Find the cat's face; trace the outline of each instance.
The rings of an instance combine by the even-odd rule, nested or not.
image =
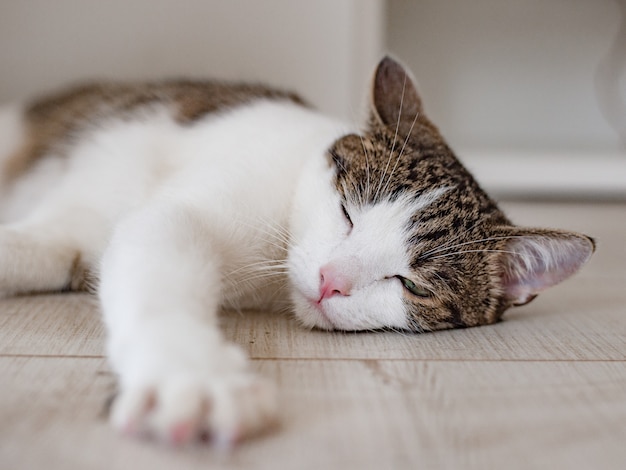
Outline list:
[[[303,223],[307,229],[295,234],[290,256],[290,265],[296,314],[305,325],[329,329],[360,330],[386,327],[419,331],[492,323],[500,312],[499,296],[495,295],[490,251],[475,251],[495,244],[493,242],[465,243],[492,237],[488,228],[497,223],[506,223],[506,219],[478,188],[468,184],[466,174],[448,177],[438,161],[433,161],[407,145],[401,151],[402,141],[394,150],[393,135],[381,130],[361,136],[350,135],[338,140],[330,150],[323,184],[315,193],[316,212],[309,211]],[[439,171],[443,174],[430,179]]]
[[[339,138],[328,151],[327,159],[310,168],[304,190],[298,196],[299,207],[292,223],[293,239],[289,255],[290,276],[296,315],[304,325],[325,329],[362,330],[389,328],[422,331],[489,324],[498,320],[506,308],[528,302],[540,291],[568,277],[588,259],[593,250],[593,243],[588,237],[566,232],[523,229],[513,226],[456,159],[436,129],[424,115],[417,91],[405,70],[393,60],[384,59],[377,69],[373,90],[373,111],[367,130],[361,135],[352,134]]]

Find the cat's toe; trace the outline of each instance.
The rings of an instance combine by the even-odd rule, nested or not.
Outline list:
[[[245,374],[197,380],[173,380],[163,381],[158,385],[131,387],[122,391],[113,405],[111,419],[113,426],[126,435],[133,437],[149,437],[174,446],[181,446],[192,442],[209,440],[219,448],[230,449],[242,440],[264,431],[276,422],[277,408],[275,389],[270,383],[256,376]]]
[[[155,394],[155,390],[150,386],[141,386],[137,387],[131,387],[119,394],[113,403],[110,414],[110,421],[113,427],[125,435],[136,437],[144,435],[148,430],[145,424],[146,418],[154,407],[156,399]]]
[[[196,381],[170,381],[159,388],[156,405],[152,413],[147,416],[148,425],[153,435],[161,441],[176,446],[180,446],[188,443],[196,439],[200,432],[209,406],[209,398],[204,387]]]
[[[278,407],[275,388],[272,383],[255,376],[244,376],[231,381],[213,384],[213,394],[214,406],[207,416],[207,425],[214,443],[219,447],[225,449],[231,448],[242,440],[260,433],[269,429],[277,423],[277,413]]]

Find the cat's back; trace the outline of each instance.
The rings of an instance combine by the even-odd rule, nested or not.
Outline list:
[[[309,109],[301,98],[293,93],[254,84],[182,80],[170,80],[150,83],[91,83],[70,87],[20,106],[3,108],[0,114],[0,154],[3,199],[18,203],[7,212],[19,213],[29,209],[19,202],[38,200],[63,177],[73,173],[80,191],[97,195],[115,188],[114,200],[144,199],[160,185],[187,167],[190,178],[201,178],[208,165],[213,165],[211,174],[221,181],[246,180],[245,169],[254,181],[286,171],[296,171],[296,160],[304,154],[310,139],[326,142],[329,134],[336,134],[336,124]]]
[[[107,123],[123,121],[127,122],[148,121],[160,110],[165,110],[174,123],[188,128],[209,115],[244,106],[262,99],[274,101],[291,102],[305,107],[304,101],[293,93],[254,84],[229,83],[214,81],[165,80],[156,82],[129,83],[111,82],[93,82],[71,86],[35,99],[19,107],[15,106],[6,109],[3,114],[22,121],[23,137],[28,140],[28,151],[30,163],[48,153],[67,154],[70,147],[81,138],[105,127]],[[2,129],[2,138],[7,141],[5,134],[14,133],[14,128]]]

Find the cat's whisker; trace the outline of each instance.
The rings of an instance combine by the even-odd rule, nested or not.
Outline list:
[[[422,254],[418,259],[425,259],[431,256],[431,255],[443,252],[463,246],[479,243],[502,240],[518,238],[525,238],[525,235],[510,235],[508,236],[488,237],[486,238],[478,239],[456,244],[437,248],[428,251]]]
[[[246,279],[251,279],[255,277],[272,276],[279,276],[287,275],[289,271],[287,269],[277,268],[270,268],[266,269],[259,269],[249,272],[247,277],[243,277]]]
[[[402,115],[402,111],[404,100],[406,88],[406,82],[407,78],[405,75],[404,79],[402,91],[401,93],[400,104],[398,112],[398,117],[396,123],[393,142],[392,141],[392,146],[389,152],[389,157],[385,168],[381,176],[377,190],[374,200],[377,201],[379,196],[380,191],[382,186],[385,181],[388,169],[394,152],[398,134]]]
[[[360,141],[364,152],[366,164],[366,178],[364,194],[365,200],[369,200],[371,196],[371,185],[370,187],[371,182],[370,165],[369,154],[362,135],[359,134]]]
[[[253,263],[249,263],[234,270],[229,272],[228,275],[232,276],[237,274],[241,272],[245,272],[247,270],[252,270],[275,269],[279,268],[287,270],[288,268],[287,262],[283,260],[279,260],[267,259],[269,260],[264,260]]]
[[[362,207],[364,204],[361,194],[357,191],[355,195],[355,191],[350,191],[345,181],[341,184],[346,198],[346,202],[352,205]]]
[[[362,180],[357,179],[357,176],[352,173],[353,172],[348,172],[342,164],[340,164],[342,169],[344,169],[344,178],[342,182],[343,193],[345,197],[355,204],[359,206],[363,206],[365,202],[364,196],[365,190]],[[347,183],[351,184],[352,188],[347,187]]]
[[[285,235],[276,231],[272,232],[252,224],[243,223],[241,224],[259,233],[268,237],[263,240],[269,244],[273,247],[278,249],[281,251],[287,251],[287,246],[289,242],[289,238]]]
[[[283,280],[285,273],[270,272],[268,273],[262,273],[255,276],[251,276],[243,279],[241,282],[252,283],[258,281],[262,279],[266,280],[274,279],[270,284],[278,282],[283,282]]]
[[[257,221],[261,224],[254,224],[245,219],[241,218],[236,222],[240,224],[252,229],[260,232],[283,244],[287,244],[291,241],[291,236],[288,229],[275,220],[269,221],[261,217],[256,216]]]
[[[255,266],[263,266],[282,267],[287,268],[288,264],[287,260],[283,259],[264,259],[257,262],[246,264],[245,267],[249,268]]]
[[[287,273],[281,272],[266,272],[264,273],[257,273],[253,275],[241,278],[236,280],[237,285],[246,284],[251,285],[258,281],[262,280],[266,280],[266,285],[270,285],[278,283],[283,283]]]
[[[438,246],[422,254],[418,259],[423,259],[430,254],[436,251],[445,251],[445,249],[449,249],[453,248],[458,240],[468,236],[469,234],[473,232],[475,228],[479,225],[480,221],[476,221],[467,229],[459,231],[456,235],[451,238],[446,244]]]
[[[355,193],[360,196],[360,191],[358,191],[359,186],[355,178],[346,168],[340,160],[336,160],[336,163],[338,166],[348,178],[350,183],[352,184],[355,190],[353,191],[350,190],[347,185],[347,181],[345,180],[342,181],[342,187],[344,196],[347,198],[354,196]],[[352,199],[351,200],[353,202],[357,202]]]
[[[291,315],[293,314],[293,305],[290,300],[284,298],[282,299],[279,298],[278,300],[274,300],[274,311],[278,314],[282,315],[286,314]],[[286,282],[283,288],[287,288],[288,284]],[[280,295],[280,292],[276,293]]]
[[[268,228],[263,228],[254,224],[242,221],[243,222],[237,222],[270,238],[265,238],[265,242],[269,244],[273,247],[278,249],[283,252],[287,252],[288,250],[287,246],[290,242],[290,238],[289,234],[285,232],[281,228],[268,224],[266,227]],[[273,228],[273,231],[268,230]]]
[[[445,285],[447,284],[445,280],[436,272],[431,273],[441,281],[443,285]]]
[[[390,330],[395,334],[397,334],[403,337],[408,338],[412,336],[411,332],[407,331],[407,330],[395,327],[394,327]]]
[[[255,263],[251,263],[243,266],[232,272],[237,272],[241,272],[250,271],[248,272],[256,271],[279,270],[288,270],[289,268],[286,262],[268,260],[266,261],[260,261]]]
[[[273,277],[278,278],[283,278],[287,276],[289,269],[286,261],[282,260],[275,260],[269,259],[247,264],[226,274],[225,277],[229,280],[229,284],[236,286],[247,284],[249,285],[260,279]]]
[[[436,259],[468,253],[478,253],[485,252],[502,253],[509,254],[517,256],[529,257],[529,256],[537,259],[541,259],[541,257],[518,253],[518,252],[510,250],[488,249],[478,249],[476,250],[465,250],[448,253],[442,255],[438,255],[430,258],[431,259]]]
[[[422,333],[426,331],[423,325],[419,322],[418,318],[414,317],[409,317],[408,320],[408,327],[412,332],[417,333]]]
[[[389,185],[396,170],[402,158],[404,151],[409,140],[411,134],[419,116],[419,112],[416,112],[415,116],[413,120],[408,133],[404,140],[402,148],[401,148],[393,168],[387,179],[385,186],[383,189],[383,194],[387,190]]]
[[[271,237],[278,242],[285,245],[289,244],[291,237],[287,230],[277,225],[272,225],[268,224],[266,230],[256,229],[266,235]],[[285,247],[282,245],[274,245],[276,246]]]

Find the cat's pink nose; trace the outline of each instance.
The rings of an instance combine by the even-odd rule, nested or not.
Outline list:
[[[352,288],[352,280],[344,273],[339,270],[332,264],[328,264],[320,267],[320,296],[318,303],[327,298],[337,295],[349,296]]]

